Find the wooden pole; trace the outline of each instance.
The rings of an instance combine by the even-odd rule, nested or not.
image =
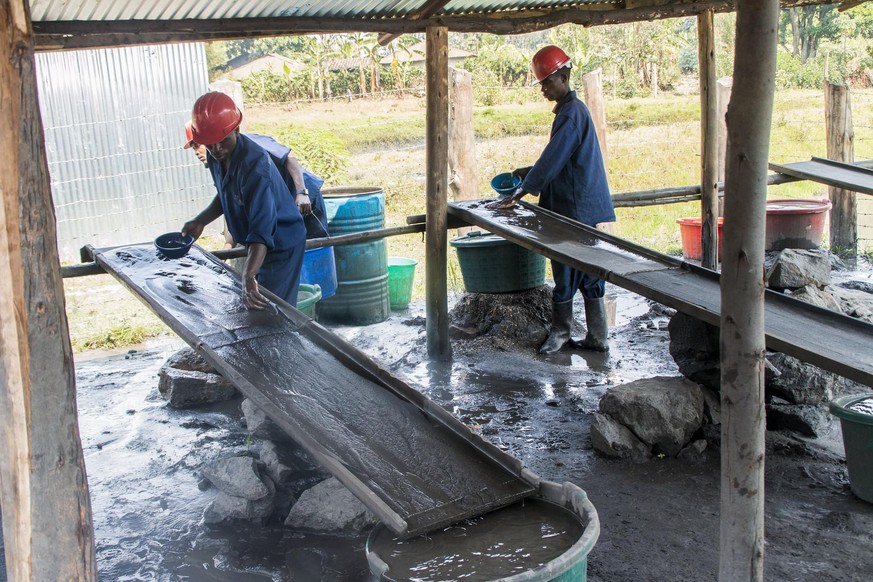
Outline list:
[[[89,494],[77,419],[75,381],[57,249],[55,216],[51,196],[42,127],[37,98],[29,4],[26,0],[0,0],[1,29],[0,53],[0,136],[4,154],[0,159],[0,381],[0,488],[7,577],[18,582],[39,582],[49,580],[96,581],[95,553]]]
[[[725,121],[725,117],[731,94],[731,89],[733,81],[731,77],[725,77],[717,81],[717,94],[718,112],[717,116],[718,132],[718,181],[723,183],[725,179],[725,159],[727,147],[727,133]],[[723,200],[720,196],[719,201],[719,216],[724,216],[724,211]]]
[[[827,155],[830,160],[846,162],[854,162],[854,135],[851,109],[850,92],[848,86],[826,83],[825,93]],[[855,192],[835,187],[827,187],[832,207],[830,214],[830,228],[829,239],[831,251],[845,258],[855,259],[857,255],[857,201]]]
[[[779,0],[738,0],[734,85],[727,115],[728,134],[725,193],[725,215],[721,288],[720,353],[722,418],[719,582],[763,581],[764,533],[764,476],[765,454],[764,368],[765,357],[764,310],[764,247],[769,145],[775,79]]]
[[[714,14],[711,9],[697,15],[698,45],[698,59],[701,113],[701,248],[701,263],[703,267],[713,270],[718,270],[718,204],[718,109],[716,87],[715,49],[714,32]]]
[[[599,68],[582,76],[585,98],[585,103],[591,114],[600,146],[604,164],[604,167],[608,173],[607,122],[602,89],[602,69]]]
[[[473,116],[472,78],[471,72],[460,69],[449,67],[450,101],[448,157],[449,165],[449,185],[453,201],[479,199]],[[455,232],[460,236],[469,231],[471,227],[464,227]]]
[[[448,245],[447,226],[448,154],[448,29],[443,26],[428,26],[426,30],[426,81],[427,101],[426,140],[426,172],[427,176],[426,197],[426,328],[428,355],[433,359],[446,360],[452,357],[448,334],[447,278],[447,249]]]

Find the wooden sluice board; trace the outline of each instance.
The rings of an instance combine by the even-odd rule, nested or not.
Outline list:
[[[501,236],[524,247],[690,315],[715,326],[720,326],[720,279],[717,273],[629,242],[525,202],[509,210],[491,210],[485,207],[489,200],[449,203],[449,215]],[[873,386],[873,324],[803,302],[768,289],[765,295],[765,328],[767,347],[784,353],[869,386]]]
[[[540,480],[521,463],[476,434],[450,414],[352,346],[274,296],[278,311],[249,311],[241,301],[239,276],[211,255],[195,246],[181,259],[167,260],[150,245],[136,245],[95,252],[95,260],[145,302],[159,317],[347,487],[398,536],[413,536],[502,507],[536,492]]]

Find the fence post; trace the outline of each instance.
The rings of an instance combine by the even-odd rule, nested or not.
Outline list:
[[[827,154],[829,159],[844,162],[854,162],[853,144],[854,136],[851,111],[850,92],[848,86],[826,83],[825,94]],[[855,192],[836,187],[828,186],[828,192],[832,207],[830,217],[830,231],[829,240],[831,251],[842,256],[854,259],[857,255],[857,204]]]
[[[702,254],[701,261],[703,267],[714,270],[718,269],[718,179],[718,112],[716,88],[714,28],[714,14],[712,10],[707,10],[697,15],[698,49],[698,59],[701,111],[701,214],[702,218],[701,241]]]
[[[725,176],[725,160],[727,148],[727,132],[725,118],[729,101],[731,96],[731,91],[733,80],[730,76],[717,80],[717,95],[718,111],[717,115],[718,135],[718,181],[724,184]],[[719,197],[718,205],[719,209],[719,216],[724,216],[724,201],[722,197]]]
[[[462,69],[449,67],[449,96],[450,100],[448,157],[450,174],[449,183],[455,201],[478,199],[478,182],[476,170],[475,141],[474,141],[471,73]]]
[[[608,172],[607,123],[602,91],[602,69],[599,68],[582,76],[586,104],[591,114],[600,146],[605,170]]]

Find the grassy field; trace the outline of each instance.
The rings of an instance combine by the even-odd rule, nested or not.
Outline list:
[[[351,151],[351,162],[346,175],[331,186],[373,186],[383,190],[386,198],[386,226],[404,225],[406,216],[425,212],[425,99],[409,96],[401,98],[331,102],[282,107],[253,107],[246,110],[247,130],[271,135],[301,127],[337,135]],[[663,95],[656,99],[607,100],[609,177],[613,193],[695,184],[699,179],[699,99],[697,95]],[[551,106],[532,89],[516,91],[510,103],[474,108],[479,197],[491,197],[490,178],[497,173],[533,163],[547,141],[552,116]],[[106,277],[65,281],[73,350],[125,346],[163,332],[167,329],[143,306]],[[775,162],[799,161],[826,154],[823,97],[820,91],[795,91],[778,93],[773,118],[770,159]],[[676,218],[699,215],[699,202],[619,209],[615,234],[669,254],[682,253]],[[872,91],[853,91],[856,159],[873,159]],[[424,246],[421,234],[388,238],[389,255],[405,256],[419,260],[413,298],[424,297]],[[808,182],[771,187],[769,197],[824,197],[825,187]],[[449,282],[459,294],[463,287],[454,252],[450,251]],[[118,315],[106,315],[107,304],[119,304]],[[218,248],[219,241],[206,241],[206,247]]]

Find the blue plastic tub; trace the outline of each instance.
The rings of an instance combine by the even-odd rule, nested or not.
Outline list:
[[[300,284],[315,285],[320,286],[322,299],[330,297],[336,293],[337,285],[337,276],[333,246],[306,250],[300,277]]]

